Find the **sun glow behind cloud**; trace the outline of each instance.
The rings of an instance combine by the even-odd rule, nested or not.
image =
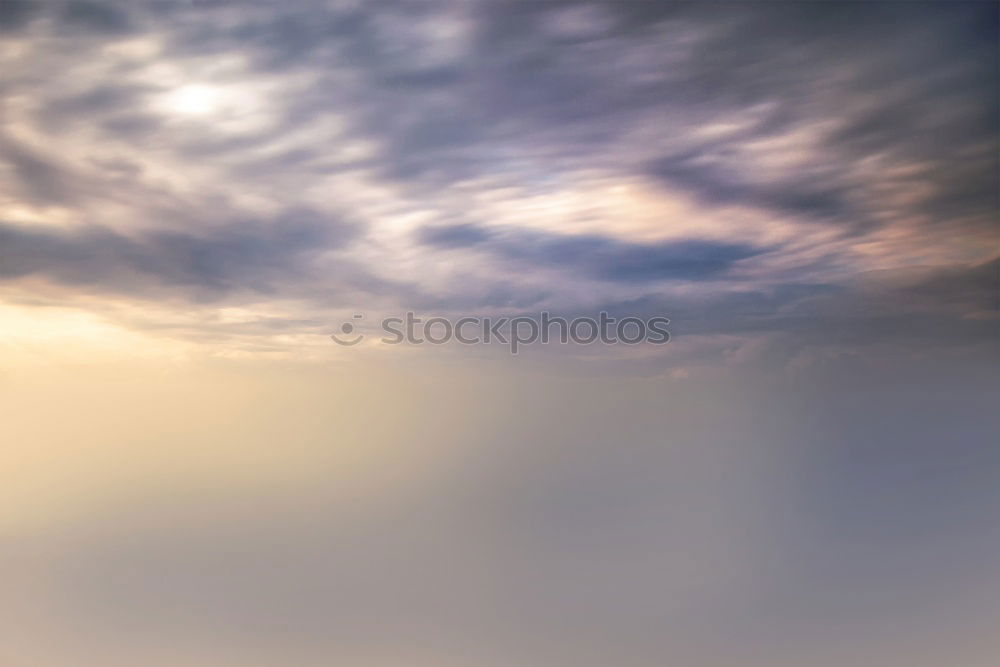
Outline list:
[[[170,111],[182,114],[205,115],[218,111],[225,99],[225,95],[220,89],[205,85],[190,84],[181,87],[166,96],[166,108]]]

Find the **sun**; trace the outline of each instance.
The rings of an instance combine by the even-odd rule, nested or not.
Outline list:
[[[192,84],[180,87],[170,93],[167,99],[167,106],[175,113],[190,115],[205,115],[217,111],[221,106],[223,99],[222,92],[216,87],[198,84]]]

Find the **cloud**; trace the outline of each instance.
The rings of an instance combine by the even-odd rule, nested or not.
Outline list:
[[[11,139],[0,136],[0,158],[10,165],[20,185],[22,196],[41,204],[69,204],[74,199],[77,182],[68,170],[31,148]]]
[[[774,183],[754,183],[752,174],[742,176],[733,169],[728,170],[699,165],[696,156],[689,155],[684,157],[671,157],[656,161],[648,168],[651,174],[673,187],[692,194],[709,206],[737,204],[785,215],[794,215],[806,221],[811,219],[830,220],[848,220],[857,215],[852,212],[849,188],[828,184],[820,177],[804,181],[784,180]],[[855,217],[854,223],[863,222]]]
[[[133,28],[126,13],[112,5],[108,4],[78,0],[74,0],[66,5],[61,17],[65,24],[70,30],[87,32],[106,35],[118,35],[130,32]]]
[[[856,293],[853,276],[916,266],[963,267],[990,260],[994,232],[997,130],[996,7],[977,3],[776,7],[739,4],[721,13],[691,4],[615,3],[388,3],[376,8],[357,3],[215,3],[124,6],[83,2],[43,6],[4,3],[8,44],[0,77],[3,107],[0,161],[9,177],[0,188],[12,237],[32,254],[4,273],[5,290],[29,290],[29,274],[138,296],[152,284],[184,301],[209,292],[223,303],[239,283],[281,298],[322,304],[332,292],[388,307],[577,309],[601,304],[660,303],[687,319],[690,330],[743,332],[785,325],[798,336],[804,326],[786,315],[795,303],[827,301],[829,292]],[[206,220],[266,220],[299,207],[326,219],[355,221],[349,247],[336,232],[299,245],[260,226],[202,227]],[[175,100],[193,87],[215,100],[193,113]],[[142,288],[112,288],[112,276],[131,275]],[[860,317],[851,321],[861,339],[872,321]],[[304,285],[302,271],[313,272],[317,285]],[[942,319],[957,316],[936,300]],[[255,263],[266,277],[252,278]]]
[[[13,31],[22,29],[35,15],[38,9],[38,5],[27,0],[8,0],[0,4],[0,31]]]
[[[699,281],[720,277],[738,261],[760,254],[764,251],[747,245],[698,240],[686,240],[644,245],[595,236],[576,236],[521,232],[493,232],[467,225],[424,229],[420,235],[423,243],[444,248],[470,247],[539,268],[567,269],[597,280],[637,283],[671,280]]]
[[[6,224],[0,225],[0,238],[3,242],[0,277],[10,279],[37,276],[82,289],[97,287],[107,292],[122,294],[163,293],[162,288],[174,288],[199,298],[219,298],[238,292],[272,293],[290,280],[297,279],[310,272],[309,262],[316,251],[337,248],[353,238],[353,230],[348,224],[327,220],[309,211],[295,211],[267,223],[252,220],[211,227],[200,233],[159,230],[148,230],[128,235],[105,228],[94,226],[63,230]]]

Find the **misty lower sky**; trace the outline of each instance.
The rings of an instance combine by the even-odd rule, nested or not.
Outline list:
[[[995,667],[1000,649],[1000,8],[996,2],[364,0],[0,0],[0,664],[8,667]],[[385,344],[378,322],[410,312],[425,318],[669,317],[669,343],[526,343],[515,356],[503,344]],[[330,339],[349,331],[356,346]]]

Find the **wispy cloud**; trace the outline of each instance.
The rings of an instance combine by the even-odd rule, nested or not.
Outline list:
[[[616,3],[389,3],[376,8],[353,3],[138,4],[5,3],[0,152],[5,168],[5,290],[15,296],[47,279],[72,299],[73,285],[99,287],[114,298],[141,300],[173,290],[177,299],[222,304],[246,288],[273,301],[308,303],[307,319],[343,306],[351,293],[377,307],[510,308],[532,304],[568,311],[595,305],[655,302],[693,322],[718,319],[734,331],[761,324],[738,313],[766,308],[776,331],[787,325],[781,306],[766,295],[820,289],[857,294],[857,273],[966,270],[995,256],[996,112],[995,13],[990,5],[733,5],[723,12],[688,4]],[[290,233],[287,211],[309,211],[309,222]],[[896,298],[926,303],[912,288]],[[727,314],[705,310],[726,301]]]

